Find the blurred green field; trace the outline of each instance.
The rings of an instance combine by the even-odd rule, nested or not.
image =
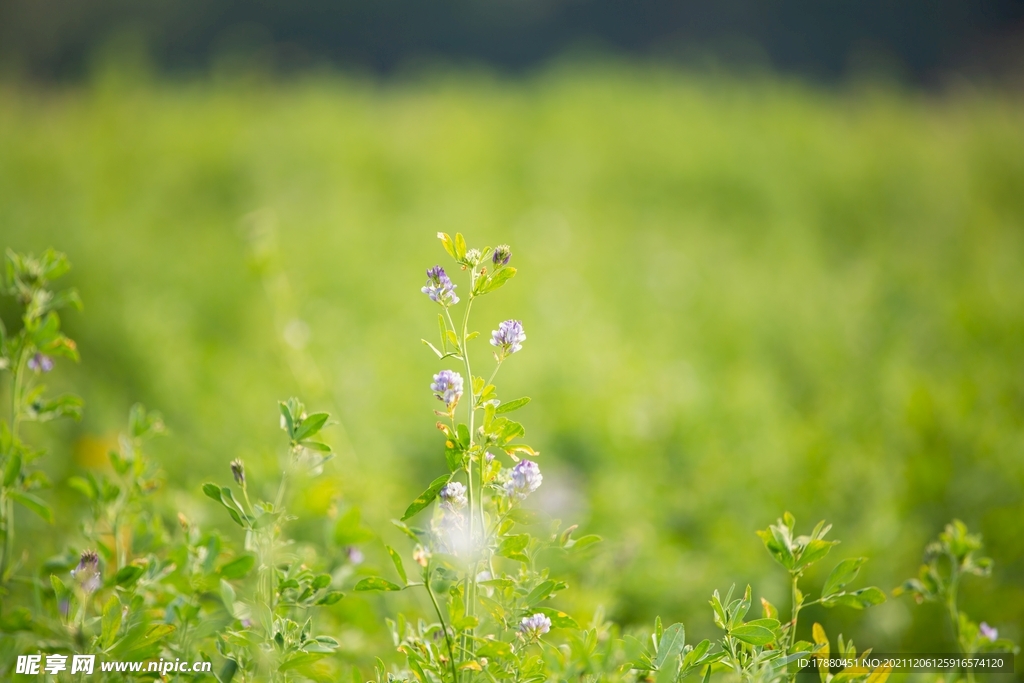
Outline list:
[[[1024,633],[1024,104],[1019,97],[971,91],[933,97],[858,86],[829,92],[778,79],[704,79],[663,70],[608,65],[600,70],[556,68],[517,82],[458,72],[385,85],[337,76],[310,77],[286,84],[264,81],[155,83],[98,79],[93,85],[51,90],[0,86],[0,245],[38,252],[50,245],[69,253],[86,309],[65,317],[69,334],[80,342],[82,365],[54,374],[86,399],[86,419],[59,427],[47,464],[55,481],[102,461],[102,449],[136,399],[164,412],[173,435],[156,446],[173,490],[168,506],[212,524],[226,521],[200,493],[202,481],[227,479],[229,461],[239,455],[267,477],[281,447],[275,401],[294,394],[341,417],[330,436],[341,454],[326,479],[297,500],[296,535],[318,538],[335,496],[362,506],[366,526],[405,548],[389,523],[444,465],[428,383],[440,366],[419,340],[436,334],[436,310],[419,291],[426,268],[447,259],[434,234],[461,231],[473,245],[511,243],[520,276],[477,308],[477,354],[487,354],[486,336],[501,318],[522,318],[530,340],[502,371],[504,395],[534,397],[521,416],[546,474],[541,505],[607,540],[573,574],[569,611],[585,614],[599,604],[628,625],[662,616],[683,621],[696,638],[713,633],[707,595],[737,582],[784,604],[786,584],[753,532],[790,509],[804,528],[826,517],[843,543],[833,556],[870,555],[863,580],[890,589],[915,572],[924,546],[953,516],[982,532],[996,563],[993,580],[967,583],[966,612],[1020,641]],[[876,651],[943,651],[954,647],[936,606],[915,607],[905,597],[863,613],[809,608],[806,615]],[[369,635],[350,634],[347,647],[388,653],[380,619],[403,605],[401,597],[343,599],[337,613]],[[36,561],[77,532],[67,520],[53,535],[22,515]],[[48,494],[69,521],[80,503],[74,492],[60,485]],[[382,544],[367,543],[368,564],[387,572]]]

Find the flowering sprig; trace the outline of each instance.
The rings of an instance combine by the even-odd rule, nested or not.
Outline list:
[[[58,356],[78,361],[77,344],[62,332],[59,311],[68,307],[81,308],[81,301],[76,289],[55,290],[52,283],[69,271],[70,265],[65,255],[51,249],[38,256],[20,254],[8,249],[5,257],[0,294],[12,298],[20,310],[19,330],[12,334],[0,319],[0,372],[6,376],[10,410],[9,419],[0,423],[0,595],[12,576],[16,554],[14,521],[16,504],[53,523],[52,508],[36,494],[48,481],[41,471],[33,471],[28,464],[39,454],[21,439],[20,427],[26,421],[46,422],[61,417],[81,418],[82,400],[72,395],[46,396],[46,387],[38,383],[39,376],[55,369],[54,358]]]
[[[517,320],[508,320],[500,323],[498,330],[492,331],[491,345],[497,348],[497,359],[500,363],[506,357],[521,350],[522,344],[526,339],[526,335],[523,329],[522,322]]]
[[[1020,650],[1015,643],[999,636],[998,630],[983,622],[977,625],[965,612],[959,602],[961,581],[967,576],[990,577],[993,563],[992,559],[981,554],[984,549],[981,535],[968,532],[967,526],[961,520],[954,520],[939,534],[938,539],[926,546],[924,561],[919,570],[917,577],[909,579],[893,591],[894,595],[910,594],[918,603],[935,602],[943,605],[954,633],[961,654],[968,655],[977,653],[1002,651],[1015,653]]]
[[[521,505],[543,482],[537,451],[520,441],[526,429],[509,415],[530,403],[528,396],[502,401],[493,380],[506,359],[522,350],[526,335],[522,320],[505,319],[491,335],[495,364],[488,377],[474,373],[469,344],[478,334],[470,329],[470,315],[475,299],[498,290],[516,274],[509,246],[468,248],[462,235],[441,234],[443,247],[469,279],[460,322],[453,317],[453,287],[440,266],[428,270],[430,279],[424,292],[444,306],[438,320],[440,336],[437,345],[424,341],[440,360],[461,360],[463,370],[443,369],[434,374],[430,389],[446,408],[435,413],[445,419],[436,425],[443,435],[447,473],[438,477],[409,505],[397,526],[416,543],[413,555],[420,576],[407,575],[400,553],[388,547],[401,585],[380,577],[368,577],[354,587],[360,591],[393,591],[422,586],[429,598],[438,622],[430,625],[399,619],[393,633],[417,678],[452,683],[503,680],[532,680],[540,673],[544,636],[554,631],[571,634],[580,628],[573,618],[547,604],[566,584],[551,578],[548,570],[536,561],[545,549],[580,550],[599,540],[596,536],[571,537],[576,527],[561,530],[556,522],[538,534],[532,525],[538,516]],[[408,526],[406,522],[437,503],[427,530]]]
[[[445,307],[459,303],[459,298],[454,291],[456,287],[452,282],[441,266],[438,265],[427,270],[427,284],[420,290],[425,294],[433,301]]]

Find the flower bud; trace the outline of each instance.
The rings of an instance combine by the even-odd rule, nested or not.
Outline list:
[[[234,479],[237,484],[244,487],[246,483],[244,465],[242,461],[236,458],[230,464],[231,471]]]
[[[509,245],[500,245],[495,248],[492,258],[493,263],[497,266],[503,266],[508,264],[512,255]]]

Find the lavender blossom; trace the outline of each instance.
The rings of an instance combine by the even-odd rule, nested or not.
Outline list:
[[[998,630],[990,626],[987,623],[983,622],[979,626],[979,630],[981,635],[988,640],[993,642],[998,640]]]
[[[362,551],[357,546],[348,546],[345,551],[348,559],[351,564],[356,565],[361,564],[365,559]]]
[[[520,633],[528,640],[534,640],[549,632],[551,625],[551,620],[545,615],[541,613],[536,613],[531,616],[522,618],[519,628]]]
[[[29,369],[37,373],[43,372],[44,373],[50,372],[54,368],[55,364],[53,359],[41,353],[37,352],[30,357],[27,363]]]
[[[498,330],[492,331],[491,345],[499,348],[503,356],[511,354],[521,350],[523,341],[527,338],[523,329],[522,322],[517,320],[508,320],[500,323]]]
[[[91,594],[100,588],[101,584],[101,574],[99,566],[99,559],[97,553],[91,550],[87,550],[81,554],[79,565],[71,572],[72,577],[78,581],[84,591]]]
[[[451,370],[443,370],[433,376],[433,382],[430,389],[435,392],[435,396],[440,400],[442,400],[449,409],[453,409],[463,394],[463,379],[460,374]]]
[[[454,291],[457,286],[452,282],[440,265],[427,270],[427,284],[420,290],[424,293],[428,295],[431,300],[445,306],[453,305],[459,303],[459,298]]]
[[[234,479],[238,485],[245,487],[246,483],[244,465],[242,461],[236,458],[230,464],[230,468]]]
[[[500,245],[495,248],[492,258],[492,260],[495,266],[503,266],[508,264],[512,255],[510,247],[507,245]]]
[[[459,482],[450,482],[440,491],[439,496],[442,501],[441,506],[444,508],[453,512],[457,512],[467,505],[467,491],[465,485]]]
[[[521,500],[531,493],[537,490],[543,481],[543,477],[536,463],[528,460],[522,460],[514,466],[504,486],[506,493],[509,497]]]

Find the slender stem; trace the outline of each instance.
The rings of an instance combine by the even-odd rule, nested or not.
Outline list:
[[[3,544],[0,548],[0,585],[6,582],[6,575],[13,556],[15,535],[14,526],[14,507],[13,500],[7,493],[4,487],[0,487],[0,526],[3,530]],[[12,448],[7,458],[14,457],[18,442],[17,438],[21,409],[21,387],[25,361],[24,357],[25,341],[23,340],[16,353],[12,370],[11,391],[11,440]]]
[[[474,482],[472,449],[474,444],[475,426],[476,395],[468,350],[468,324],[474,299],[472,292],[475,285],[476,274],[475,267],[470,274],[470,292],[462,322],[462,329],[460,342],[469,388],[470,399],[467,406],[468,418],[469,442],[467,446],[470,452],[467,462],[469,510],[469,543],[472,556],[466,580],[465,603],[465,613],[470,616],[475,615],[476,564],[474,547],[475,539],[475,528],[476,486]],[[471,652],[472,640],[463,634],[462,649]],[[471,633],[474,629],[467,629]]]
[[[435,595],[430,584],[429,570],[424,577],[424,584],[433,605],[441,626],[444,632],[448,649],[453,683],[457,680],[457,672],[455,666],[455,662],[454,651],[451,636],[445,622]]]
[[[799,613],[801,606],[798,601],[797,597],[798,591],[798,574],[791,574],[792,581],[791,588],[791,608],[792,618],[789,642],[790,640],[789,649],[791,650],[795,643],[797,623]]]

